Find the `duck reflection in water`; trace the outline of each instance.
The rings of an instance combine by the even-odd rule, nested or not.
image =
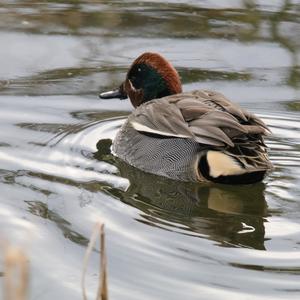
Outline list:
[[[125,192],[112,187],[106,191],[125,203],[137,208],[142,212],[140,222],[159,227],[171,226],[175,223],[184,225],[187,231],[185,233],[195,235],[195,233],[216,241],[222,246],[237,247],[246,247],[263,250],[265,238],[264,220],[267,215],[267,206],[264,195],[265,185],[261,183],[249,185],[237,186],[180,182],[146,173],[128,165],[111,154],[110,150],[111,140],[105,139],[97,143],[98,151],[93,155],[97,159],[115,165],[119,171],[119,176],[127,178],[131,184]],[[176,231],[175,226],[172,230]]]

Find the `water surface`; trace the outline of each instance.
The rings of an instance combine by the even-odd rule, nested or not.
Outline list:
[[[0,4],[0,206],[1,237],[26,251],[30,261],[30,299],[81,299],[80,279],[84,254],[94,223],[100,219],[106,224],[108,261],[109,291],[111,299],[260,299],[299,299],[300,293],[300,167],[300,69],[299,65],[300,7],[298,1],[156,1],[23,1],[6,0]],[[106,152],[109,143],[132,109],[128,101],[97,99],[98,92],[118,86],[132,60],[145,51],[157,51],[167,57],[179,71],[185,91],[204,88],[217,90],[247,109],[259,115],[270,127],[273,134],[266,139],[275,169],[262,183],[246,186],[201,185],[177,182],[141,172],[122,163]],[[95,249],[91,259],[87,280],[89,295],[93,298],[97,287],[98,253]]]

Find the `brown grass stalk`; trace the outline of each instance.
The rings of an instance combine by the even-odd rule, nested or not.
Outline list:
[[[27,299],[29,279],[29,266],[27,257],[21,249],[9,246],[5,247],[4,262],[4,300],[23,300]]]
[[[89,243],[84,257],[83,264],[82,280],[81,281],[83,299],[86,300],[88,299],[86,293],[85,281],[88,263],[92,252],[95,245],[97,241],[97,237],[99,237],[100,243],[100,254],[99,277],[99,281],[97,295],[96,300],[108,300],[107,275],[107,262],[105,246],[105,237],[104,224],[100,222],[96,223],[91,235]]]

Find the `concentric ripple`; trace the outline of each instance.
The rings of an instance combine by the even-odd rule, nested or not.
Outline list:
[[[66,117],[63,113],[55,122],[45,123],[35,117],[34,122],[23,122],[17,114],[10,127],[11,135],[23,137],[26,142],[16,145],[13,138],[6,138],[7,143],[0,146],[1,169],[0,184],[7,197],[0,203],[2,221],[15,241],[26,245],[25,240],[31,240],[30,257],[32,257],[33,274],[38,274],[46,268],[50,273],[34,279],[35,286],[45,283],[45,278],[57,286],[58,290],[67,297],[77,297],[82,257],[93,223],[99,218],[105,222],[107,229],[110,287],[114,298],[139,299],[141,293],[151,291],[149,298],[171,299],[197,299],[200,292],[202,298],[245,298],[251,292],[251,299],[261,299],[262,293],[276,299],[281,299],[288,293],[290,300],[299,296],[300,254],[300,207],[299,203],[300,125],[297,114],[292,112],[271,112],[260,110],[260,115],[270,127],[273,133],[267,140],[270,150],[270,155],[275,168],[264,183],[238,187],[177,182],[142,172],[125,164],[110,154],[110,143],[129,112],[97,112],[81,111],[71,112],[72,122],[64,123]],[[89,278],[91,292],[95,290],[97,282],[93,275],[95,271],[92,266]],[[55,279],[51,274],[56,272],[54,265],[65,265],[70,267],[60,269]],[[14,211],[11,203],[21,208],[21,212]],[[97,253],[94,254],[92,265],[97,265]],[[136,293],[132,297],[133,287]]]
[[[105,223],[108,264],[109,298],[113,300],[251,300],[300,299],[300,174],[299,19],[300,1],[211,0],[125,1],[60,1],[7,0],[0,3],[0,243],[20,246],[26,252],[30,266],[29,299],[82,300],[80,285],[83,259],[92,228],[99,219]],[[261,184],[242,186],[205,185],[177,182],[141,172],[123,163],[110,153],[111,140],[132,108],[128,100],[100,101],[97,93],[118,87],[125,77],[127,68],[136,57],[146,51],[159,52],[174,64],[182,80],[184,92],[201,88],[216,90],[264,119],[274,133],[267,138],[274,169]],[[97,246],[92,254],[86,279],[89,299],[95,299],[98,282],[99,251]],[[5,271],[2,260],[0,266],[1,280]]]

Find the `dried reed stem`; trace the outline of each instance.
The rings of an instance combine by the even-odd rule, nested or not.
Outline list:
[[[4,264],[4,300],[24,300],[27,298],[29,278],[28,264],[28,260],[26,256],[22,250],[14,247],[6,247],[5,251]]]
[[[81,282],[82,288],[83,300],[87,300],[85,281],[88,263],[93,249],[96,243],[98,235],[100,240],[100,258],[99,281],[97,295],[96,300],[108,300],[107,276],[107,261],[105,247],[105,239],[104,224],[100,222],[96,223],[91,235],[89,243],[84,257],[83,266],[82,278]]]

